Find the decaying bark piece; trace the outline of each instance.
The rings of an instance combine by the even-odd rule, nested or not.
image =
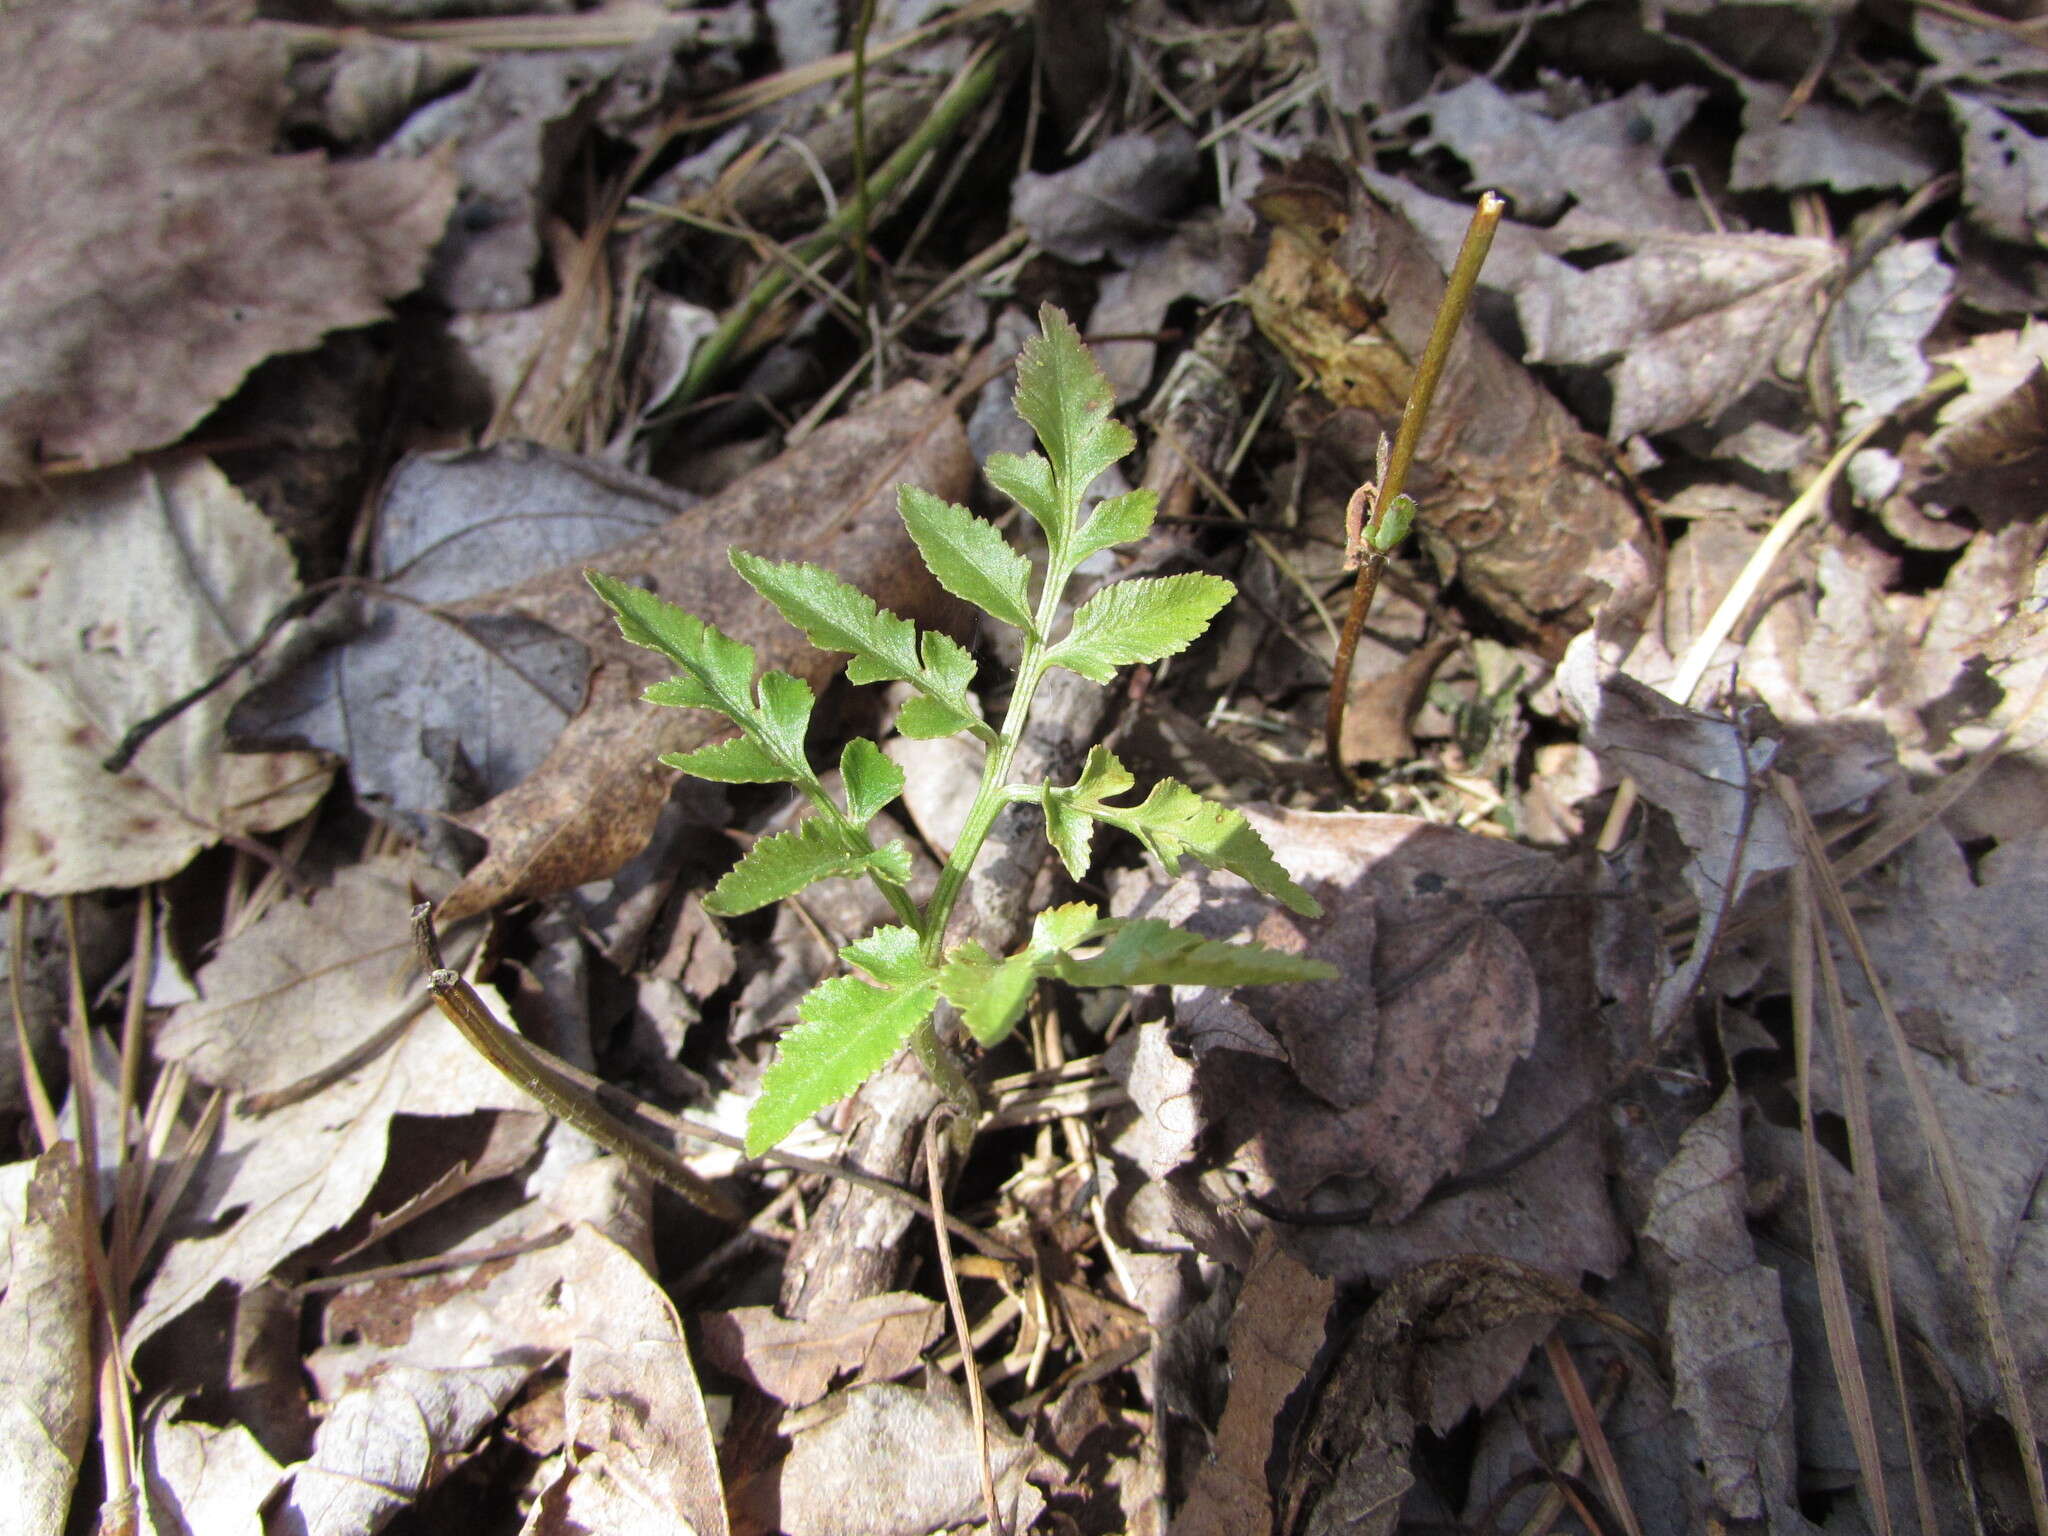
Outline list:
[[[644,578],[651,589],[757,649],[761,666],[785,670],[819,687],[844,660],[816,650],[738,577],[725,555],[734,544],[768,558],[809,561],[827,567],[900,615],[925,624],[950,613],[949,602],[916,556],[896,511],[896,485],[914,482],[951,501],[965,497],[972,464],[959,423],[927,386],[906,382],[659,530],[607,553],[599,564],[624,579]],[[459,618],[514,613],[545,623],[589,647],[594,663],[586,705],[564,729],[538,771],[461,820],[490,841],[489,853],[441,908],[447,922],[509,900],[549,895],[613,873],[644,846],[677,773],[656,761],[663,752],[694,750],[727,733],[728,723],[704,711],[653,708],[641,701],[643,688],[673,670],[657,654],[625,642],[575,566],[451,608]]]
[[[1632,541],[1655,563],[1638,518],[1605,464],[1604,450],[1534,378],[1476,327],[1467,325],[1454,344],[1407,488],[1422,508],[1416,526],[1438,565],[1457,575],[1472,593],[1554,655],[1586,622],[1605,589],[1587,573],[1597,555]],[[1258,326],[1338,411],[1317,437],[1345,457],[1359,481],[1371,480],[1376,442],[1396,426],[1445,285],[1442,272],[1407,218],[1346,181],[1332,166],[1304,160],[1287,178],[1268,182],[1254,203],[1275,228],[1266,264],[1246,293]]]

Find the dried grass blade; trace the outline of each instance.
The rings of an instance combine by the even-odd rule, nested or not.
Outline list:
[[[1894,1303],[1889,1248],[1863,1057],[1850,1025],[1849,1012],[1832,951],[1822,931],[1816,933],[1815,947],[1849,1136],[1857,1221],[1864,1235],[1869,1291],[1876,1308],[1903,1427],[1905,1454],[1912,1474],[1916,1507],[1922,1532],[1934,1536],[1939,1528],[1912,1411]],[[1791,808],[1794,824],[1802,830],[1803,858],[1824,860],[1824,853],[1801,801]],[[1787,777],[1774,775],[1774,786],[1789,803],[1799,800],[1797,788]]]
[[[1814,1007],[1814,956],[1819,933],[1810,865],[1804,858],[1792,866],[1792,987],[1797,1089],[1801,1128],[1801,1147],[1815,1267],[1827,1340],[1873,1520],[1880,1536],[1889,1536],[1893,1528],[1870,1398],[1857,1345],[1841,1261],[1824,1188],[1812,1103],[1812,1058]]]
[[[1545,1341],[1545,1354],[1568,1407],[1580,1444],[1593,1468],[1601,1493],[1629,1536],[1643,1536],[1643,1529],[1635,1514],[1611,1446],[1604,1433],[1601,1418],[1561,1337],[1554,1330]]]
[[[1913,1049],[1829,863],[1815,854],[1819,839],[1796,796],[1787,805],[1810,854],[1796,869],[1812,864],[1820,875],[1820,893],[1829,916],[1848,942],[1866,978],[1891,1042],[1920,1130],[1944,1194],[1980,1324],[1989,1345],[2027,1481],[2030,1506],[2038,1536],[2048,1536],[2048,1494],[2032,1412],[1996,1285],[1989,1247],[1952,1142],[1914,1058]]]
[[[975,1341],[968,1323],[944,1220],[934,1220],[933,1227],[949,1309],[958,1339],[979,1454],[982,1491],[990,1531],[996,1536],[1009,1536],[995,1486],[987,1423],[986,1401],[975,1353]],[[930,1199],[934,1213],[944,1213],[944,1179],[940,1164],[939,1120],[951,1111],[944,1105],[925,1124],[924,1148]]]

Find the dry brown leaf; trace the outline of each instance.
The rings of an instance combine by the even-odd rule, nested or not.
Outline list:
[[[1308,1375],[1322,1346],[1324,1325],[1336,1287],[1289,1256],[1268,1232],[1261,1236],[1252,1266],[1239,1293],[1229,1329],[1231,1390],[1210,1456],[1197,1470],[1188,1500],[1173,1524],[1171,1536],[1267,1536],[1274,1514],[1265,1474],[1282,1408]]]
[[[755,1306],[700,1314],[698,1328],[707,1360],[729,1374],[744,1378],[788,1407],[802,1407],[823,1397],[838,1377],[851,1374],[855,1383],[892,1380],[910,1370],[944,1328],[944,1309],[937,1301],[910,1293],[892,1292],[861,1300],[818,1319],[793,1321],[779,1317],[771,1307]]]
[[[10,1508],[9,1527],[27,1536],[56,1536],[66,1529],[72,1493],[86,1445],[94,1401],[93,1311],[88,1268],[84,1260],[84,1194],[74,1147],[64,1143],[40,1158],[0,1169],[0,1358],[8,1362],[0,1392],[0,1468]]]
[[[1379,1297],[1342,1346],[1334,1366],[1322,1382],[1289,1448],[1282,1517],[1273,1529],[1280,1536],[1390,1536],[1398,1524],[1403,1498],[1415,1479],[1407,1463],[1417,1425],[1426,1407],[1421,1396],[1442,1350],[1511,1326],[1523,1331],[1548,1328],[1558,1315],[1582,1312],[1586,1304],[1573,1288],[1545,1273],[1503,1260],[1475,1256],[1443,1260],[1407,1272]]]
[[[558,1170],[545,1164],[527,1181],[532,1198],[481,1232],[464,1236],[463,1248],[542,1239],[567,1231],[561,1242],[542,1242],[506,1260],[416,1275],[380,1275],[337,1292],[322,1318],[328,1341],[306,1355],[303,1368],[321,1399],[334,1402],[399,1366],[427,1373],[460,1373],[479,1364],[524,1364],[532,1372],[569,1353],[587,1320],[566,1303],[580,1269],[611,1274],[602,1256],[612,1250],[643,1250],[648,1240],[649,1184],[612,1157],[599,1156]]]
[[[180,438],[267,356],[310,348],[326,331],[384,319],[387,301],[414,288],[454,203],[454,177],[440,163],[331,163],[321,154],[273,155],[286,98],[287,32],[239,19],[210,25],[163,7],[80,7],[51,1],[0,11],[0,223],[10,231],[0,282],[0,480],[16,484],[53,458],[103,465]]]
[[[1498,1104],[1510,1070],[1536,1041],[1540,1005],[1535,977],[1521,943],[1485,903],[1556,888],[1557,867],[1550,857],[1407,817],[1258,811],[1255,822],[1284,865],[1325,902],[1326,916],[1312,923],[1272,911],[1233,876],[1189,875],[1162,893],[1118,906],[1226,938],[1241,929],[1268,945],[1331,960],[1343,969],[1337,982],[1253,989],[1224,998],[1192,996],[1211,1032],[1222,1027],[1217,1010],[1240,1010],[1286,1048],[1287,1064],[1217,1048],[1195,1065],[1199,1109],[1264,1194],[1297,1205],[1332,1178],[1352,1181],[1338,1205],[1375,1204],[1383,1221],[1407,1216],[1436,1182],[1461,1165],[1467,1142]],[[1542,903],[1520,902],[1502,909],[1507,915]]]
[[[826,566],[902,616],[926,623],[946,611],[943,595],[915,557],[896,511],[896,484],[910,481],[954,501],[966,496],[973,466],[956,418],[927,386],[907,381],[657,532],[606,554],[599,563],[614,576],[648,579],[654,590],[759,650],[761,661],[817,684],[837,670],[840,658],[815,651],[733,572],[722,554],[732,544],[769,558],[810,560]],[[462,821],[491,841],[488,854],[449,899],[450,916],[468,915],[513,898],[550,894],[611,874],[643,847],[676,774],[655,760],[663,752],[695,749],[728,729],[707,712],[649,708],[639,694],[668,669],[652,652],[627,644],[576,568],[456,607],[458,614],[517,613],[582,642],[597,661],[583,710],[565,727],[537,771]]]
[[[198,686],[252,641],[298,589],[286,543],[208,460],[187,458],[80,478],[43,492],[0,493],[0,567],[8,571],[6,600],[0,603],[0,782],[0,886],[54,894],[145,883],[177,873],[197,851],[225,838],[283,827],[308,812],[326,789],[330,772],[311,754],[226,755],[220,727],[243,684],[232,679],[158,730],[119,775],[101,767],[127,731]]]
[[[1916,1052],[1917,1066],[1962,1161],[2037,1413],[2046,1405],[2040,1383],[2048,1380],[2048,1331],[2038,1299],[2048,1281],[2048,1225],[2037,1210],[2040,1181],[2048,1172],[2048,1062],[2035,1021],[2048,939],[2048,849],[2038,828],[1972,859],[1940,826],[1924,832],[1896,856],[1884,904],[1857,914],[1860,928]],[[1859,966],[1842,969],[1867,1078],[1900,1319],[1931,1346],[1974,1411],[1998,1412],[1999,1388],[1965,1298],[1970,1290],[1945,1197],[1923,1146],[1909,1094]],[[1762,1173],[1800,1179],[1796,1134],[1757,1124],[1750,1132]],[[1842,1233],[1844,1269],[1864,1272],[1863,1235],[1850,1223]],[[1777,1212],[1803,1249],[1804,1201],[1790,1198]],[[1829,1199],[1839,1209],[1854,1209],[1846,1171],[1832,1169]],[[1839,1112],[1837,1097],[1817,1086],[1819,1100]]]

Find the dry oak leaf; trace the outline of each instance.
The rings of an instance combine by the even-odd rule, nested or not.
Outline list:
[[[242,686],[233,680],[197,701],[149,738],[129,766],[117,775],[101,767],[127,730],[213,677],[224,663],[253,642],[298,587],[285,541],[209,461],[186,458],[66,480],[46,493],[0,493],[0,569],[7,573],[0,613],[0,781],[0,886],[50,895],[139,885],[176,874],[198,851],[222,839],[280,828],[308,813],[328,785],[329,770],[312,754],[226,755],[220,727]]]
[[[388,301],[415,287],[454,203],[454,175],[441,163],[332,163],[320,154],[275,156],[289,60],[284,30],[241,22],[208,25],[156,9],[43,3],[0,11],[0,226],[9,231],[0,264],[0,483],[19,483],[51,459],[104,465],[183,437],[265,357],[309,348],[328,331],[383,319]]]

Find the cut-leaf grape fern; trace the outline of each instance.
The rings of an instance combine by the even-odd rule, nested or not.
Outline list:
[[[662,761],[708,780],[792,785],[813,811],[792,829],[758,841],[706,897],[706,910],[719,915],[746,914],[828,878],[868,878],[882,891],[896,920],[839,951],[852,972],[825,981],[803,997],[749,1116],[747,1147],[756,1156],[857,1087],[909,1043],[953,1094],[967,1091],[951,1052],[935,1032],[941,1002],[950,1004],[973,1039],[991,1046],[1015,1029],[1041,979],[1083,986],[1194,984],[1221,987],[1328,979],[1330,966],[1252,943],[1219,943],[1150,919],[1116,919],[1083,902],[1041,912],[1018,953],[992,956],[975,940],[945,944],[954,906],[997,815],[1013,801],[1041,807],[1049,840],[1076,879],[1087,872],[1097,822],[1130,831],[1172,873],[1186,857],[1235,874],[1303,916],[1319,912],[1241,813],[1167,779],[1133,802],[1134,777],[1112,753],[1097,747],[1072,786],[1012,782],[1013,763],[1040,681],[1053,666],[1106,685],[1118,669],[1183,652],[1235,595],[1231,582],[1207,573],[1125,579],[1105,585],[1069,616],[1062,599],[1074,570],[1096,552],[1144,537],[1156,512],[1152,491],[1124,492],[1084,512],[1089,485],[1135,446],[1131,433],[1111,417],[1112,389],[1065,315],[1049,304],[1018,362],[1017,411],[1034,430],[1043,453],[991,455],[986,475],[1043,529],[1044,556],[1027,556],[993,523],[912,485],[900,488],[899,508],[916,550],[944,589],[1021,633],[1021,657],[999,725],[980,714],[972,656],[946,635],[919,629],[825,569],[731,552],[737,573],[819,648],[849,655],[848,680],[908,685],[895,727],[907,737],[971,734],[986,746],[980,786],[929,899],[912,899],[910,850],[870,836],[870,822],[903,791],[903,774],[873,740],[855,739],[842,750],[839,795],[828,790],[805,751],[814,695],[800,679],[772,670],[756,678],[754,650],[645,590],[593,571],[588,577],[630,641],[662,653],[678,671],[646,692],[650,704],[715,711],[738,730],[728,741]]]

